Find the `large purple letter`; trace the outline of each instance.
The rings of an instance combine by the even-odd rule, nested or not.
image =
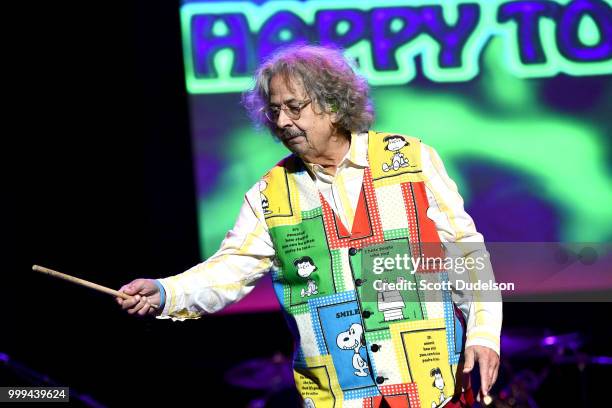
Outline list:
[[[465,44],[477,25],[480,14],[480,6],[477,4],[463,4],[458,7],[459,17],[457,22],[454,27],[449,26],[444,19],[441,6],[428,6],[420,8],[422,21],[425,27],[425,31],[440,44],[441,51],[438,57],[438,63],[440,67],[457,67],[461,66],[461,55]]]
[[[309,41],[309,30],[304,21],[294,14],[287,11],[281,11],[270,17],[265,23],[259,33],[258,48],[258,55],[259,61],[264,59],[277,48],[294,43]],[[290,38],[282,38],[282,33],[288,33]]]
[[[421,19],[418,11],[410,7],[397,7],[395,8],[374,9],[371,13],[372,35],[372,48],[374,65],[377,70],[397,70],[398,66],[395,60],[394,55],[398,47],[405,44],[420,34]],[[403,26],[398,32],[393,33],[391,29],[391,22],[395,19],[399,19],[403,22]]]
[[[549,17],[554,17],[559,8],[558,4],[552,2],[530,1],[515,1],[509,3],[503,4],[498,11],[498,22],[505,22],[514,19],[519,27],[517,29],[520,54],[520,58],[523,64],[527,64],[546,63],[546,58],[539,36],[539,18],[544,16]]]
[[[557,43],[560,53],[569,60],[580,62],[603,61],[612,58],[612,12],[611,8],[607,3],[600,1],[577,0],[572,2],[566,6],[561,17],[558,22],[556,31]],[[588,15],[592,18],[599,32],[599,42],[591,46],[584,45],[580,40],[578,33],[579,25],[583,17]]]
[[[249,35],[248,26],[244,16],[240,14],[225,14],[221,15],[195,15],[191,21],[193,57],[194,63],[195,76],[199,78],[214,78],[218,76],[214,66],[214,57],[217,51],[224,48],[231,48],[234,54],[234,63],[231,74],[237,76],[243,76],[248,74],[249,48]],[[213,32],[213,25],[220,20],[228,29],[226,35],[220,36],[216,36]]]
[[[334,44],[344,48],[348,48],[364,38],[365,28],[365,13],[358,10],[323,10],[316,13],[316,23],[318,32],[319,40],[322,45]],[[346,22],[349,26],[348,32],[339,34],[337,32],[337,27],[340,22]]]

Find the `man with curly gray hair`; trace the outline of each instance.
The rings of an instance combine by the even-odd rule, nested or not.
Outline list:
[[[246,194],[239,217],[216,254],[182,274],[163,279],[138,279],[120,289],[134,297],[130,300],[116,299],[127,312],[183,320],[215,312],[245,297],[265,274],[271,271],[275,292],[298,346],[293,361],[295,384],[306,405],[320,407],[446,406],[451,407],[471,406],[473,399],[468,372],[479,362],[483,398],[497,379],[502,303],[457,296],[434,291],[397,289],[407,281],[416,282],[415,271],[436,283],[449,283],[449,272],[434,265],[404,262],[411,273],[388,269],[387,262],[412,256],[439,257],[442,243],[483,243],[483,237],[476,230],[453,181],[448,176],[436,151],[414,137],[370,130],[374,115],[367,82],[356,73],[338,48],[302,45],[281,50],[265,61],[256,72],[254,88],[244,94],[243,102],[254,122],[268,128],[292,153],[267,172]],[[469,277],[492,272],[485,250],[478,245],[472,250],[463,250],[460,257],[483,258],[484,271],[470,270]],[[379,259],[385,263],[383,280],[371,274]],[[396,281],[398,286],[377,290],[376,283],[386,285]],[[432,385],[431,372],[437,373]]]

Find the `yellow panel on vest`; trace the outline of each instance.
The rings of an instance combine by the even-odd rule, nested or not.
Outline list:
[[[452,370],[457,368],[452,366],[448,360],[447,335],[444,318],[398,323],[390,327],[391,334],[404,382],[417,382],[421,407],[437,406],[447,401],[453,394],[455,387],[455,375]]]
[[[311,358],[306,358],[307,368],[302,368],[294,367],[294,377],[297,388],[303,398],[310,398],[316,407],[337,407],[342,406],[343,396],[336,373],[331,356],[325,355]]]
[[[420,139],[399,134],[370,131],[369,136],[368,160],[370,164],[374,187],[378,187],[407,182],[415,182],[424,181],[422,169]]]
[[[271,169],[260,181],[260,191],[263,211],[269,227],[284,225],[293,225],[301,222],[301,211],[299,207],[298,190],[293,176],[288,174],[285,168],[280,164]]]

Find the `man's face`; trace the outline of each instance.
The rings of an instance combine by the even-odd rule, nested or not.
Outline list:
[[[332,122],[333,114],[325,113],[316,113],[313,109],[314,101],[301,110],[299,119],[295,120],[289,118],[282,109],[275,124],[274,133],[289,150],[308,161],[313,162],[327,150],[333,131]],[[287,85],[283,77],[276,74],[270,81],[270,105],[279,107],[292,106],[298,106],[310,99],[303,88],[302,84],[296,81],[291,81],[291,87]]]

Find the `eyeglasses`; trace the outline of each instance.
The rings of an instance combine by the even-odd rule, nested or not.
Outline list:
[[[301,112],[307,105],[311,103],[310,98],[300,103],[287,105],[275,106],[269,106],[262,109],[263,113],[270,122],[276,123],[280,114],[280,111],[283,110],[288,117],[292,120],[297,120],[301,117]]]

